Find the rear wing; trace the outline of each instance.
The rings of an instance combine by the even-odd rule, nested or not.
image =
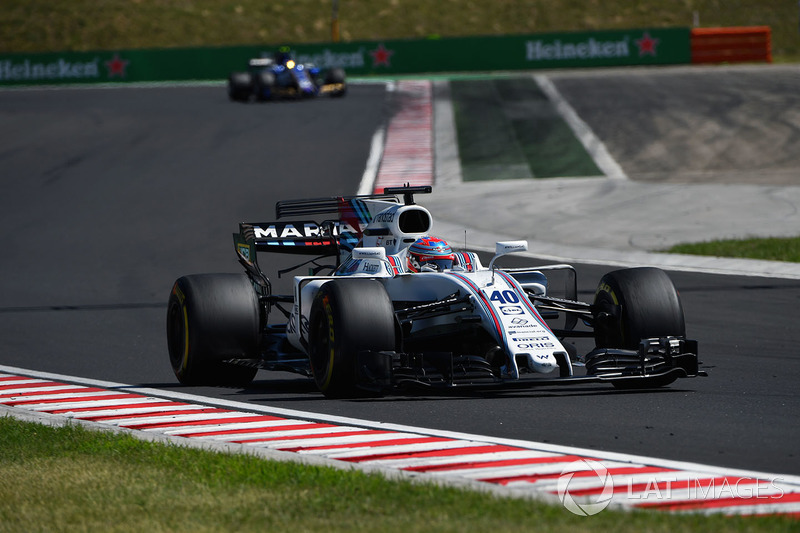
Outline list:
[[[341,215],[342,207],[346,208],[346,204],[352,204],[354,200],[379,200],[394,203],[399,203],[397,197],[391,194],[375,194],[371,195],[364,195],[345,197],[336,197],[280,201],[276,203],[276,219],[298,216],[308,216],[337,214]]]
[[[413,194],[428,194],[432,192],[432,186],[405,186],[403,187],[387,187],[382,194],[361,195],[345,197],[335,197],[280,201],[276,203],[276,215],[277,219],[293,216],[299,216],[324,215],[338,213],[342,215],[342,206],[355,201],[375,200],[393,203],[400,203],[396,195],[402,194],[405,205],[410,205],[414,204]]]
[[[234,241],[239,252],[242,244],[252,248],[251,252],[264,251],[283,253],[315,255],[319,256],[334,255],[338,254],[338,236],[341,231],[338,221],[326,221],[320,224],[312,220],[305,221],[251,223],[239,223],[239,234],[234,234]]]
[[[400,203],[396,195],[402,194],[406,205],[414,203],[413,194],[431,193],[431,186],[407,187],[384,188],[384,194],[378,194],[279,201],[276,205],[276,222],[240,223],[238,233],[233,235],[235,247],[240,259],[255,265],[255,254],[259,251],[322,256],[335,256],[352,250],[362,237],[364,228],[372,221],[373,213],[369,205],[386,207]],[[298,220],[284,221],[280,219],[304,217]],[[319,217],[330,217],[318,222]]]

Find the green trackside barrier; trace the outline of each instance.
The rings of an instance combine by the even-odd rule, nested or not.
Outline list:
[[[395,75],[430,73],[644,65],[686,64],[690,62],[690,28],[653,28],[626,30],[415,40],[309,44],[292,46],[300,62],[313,62],[320,67],[343,67],[349,75]],[[14,85],[148,82],[226,79],[230,72],[245,69],[248,59],[272,54],[275,45],[206,48],[130,50],[28,54],[0,54],[0,85]]]

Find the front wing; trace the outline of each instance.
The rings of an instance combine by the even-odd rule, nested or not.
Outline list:
[[[357,379],[360,388],[375,392],[385,392],[403,388],[413,388],[447,390],[506,390],[525,389],[543,386],[577,385],[595,383],[610,383],[619,389],[640,389],[664,386],[680,378],[694,377],[707,375],[698,368],[697,341],[668,337],[642,340],[638,350],[595,349],[584,358],[587,374],[582,376],[569,375],[564,371],[557,377],[533,373],[523,375],[516,379],[500,379],[484,358],[472,356],[456,356],[450,353],[409,354],[393,352],[359,352],[357,360]]]

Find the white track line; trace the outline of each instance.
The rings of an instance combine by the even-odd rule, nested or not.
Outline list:
[[[609,178],[622,179],[627,179],[627,175],[610,154],[605,146],[586,123],[581,119],[572,107],[563,97],[552,82],[545,75],[537,74],[532,77],[553,104],[558,112],[575,134],[601,171]]]

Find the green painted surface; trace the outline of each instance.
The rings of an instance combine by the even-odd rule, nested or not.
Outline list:
[[[531,77],[484,80],[457,80],[450,82],[463,179],[467,181],[499,179],[541,178],[603,175],[569,127]]]

